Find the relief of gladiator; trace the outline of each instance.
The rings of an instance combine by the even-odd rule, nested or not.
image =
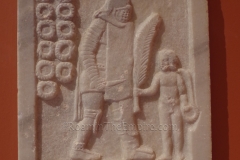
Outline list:
[[[100,160],[102,156],[98,153],[93,152],[87,149],[88,142],[100,121],[102,116],[103,108],[105,102],[112,104],[112,114],[114,118],[114,123],[117,124],[123,123],[130,124],[136,124],[133,106],[134,106],[133,93],[133,77],[134,57],[133,53],[134,39],[134,34],[133,7],[130,0],[106,0],[106,1],[102,8],[95,12],[91,23],[85,32],[81,40],[79,52],[82,71],[78,80],[79,84],[78,89],[80,89],[80,96],[83,112],[81,121],[79,121],[79,125],[87,125],[93,127],[89,130],[79,131],[70,152],[70,156],[72,160]],[[122,157],[123,160],[153,160],[155,156],[153,150],[149,147],[141,145],[139,139],[139,133],[137,127],[133,130],[125,130],[117,131],[116,135],[120,138],[121,143]]]

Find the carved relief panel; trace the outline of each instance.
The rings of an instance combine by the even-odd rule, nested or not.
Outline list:
[[[30,1],[24,0],[19,3],[19,54],[19,159],[23,160],[113,160],[204,160],[211,159],[210,91],[208,33],[207,6],[205,0],[194,1],[190,0],[169,1],[163,0],[42,0]]]

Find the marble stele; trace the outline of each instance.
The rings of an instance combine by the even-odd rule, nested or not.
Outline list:
[[[211,125],[210,80],[208,22],[207,0],[65,0],[18,0],[18,84],[19,160],[177,160],[211,160]]]

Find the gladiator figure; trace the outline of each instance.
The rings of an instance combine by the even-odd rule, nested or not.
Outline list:
[[[82,68],[81,74],[78,80],[83,111],[82,119],[78,125],[92,126],[91,129],[78,131],[76,140],[75,140],[70,152],[70,156],[72,160],[100,160],[102,156],[98,153],[92,152],[86,148],[88,142],[100,121],[101,119],[104,102],[111,103],[113,107],[112,112],[115,124],[120,124],[124,123],[129,124],[135,124],[135,119],[133,111],[133,68],[134,64],[133,55],[134,31],[133,10],[130,0],[106,0],[105,4],[99,11],[95,12],[94,17],[90,25],[85,32],[82,38],[79,51],[81,68]],[[146,146],[141,146],[139,140],[139,133],[137,128],[130,130],[122,130],[117,132],[121,142],[122,156],[122,160],[150,160],[154,159],[154,153],[152,149]]]
[[[162,138],[162,144],[163,148],[161,156],[156,159],[158,160],[172,160],[172,153],[174,150],[176,160],[184,160],[183,148],[184,144],[184,131],[183,122],[188,123],[192,123],[196,121],[198,117],[199,113],[194,108],[190,102],[194,104],[192,96],[188,96],[187,92],[191,90],[191,81],[187,74],[185,70],[180,68],[180,62],[174,51],[170,50],[164,50],[160,52],[160,65],[161,71],[156,74],[153,79],[152,83],[150,87],[146,89],[135,89],[136,94],[139,96],[150,96],[155,95],[160,90],[160,96],[158,100],[158,105],[160,124],[165,125],[172,126],[176,126],[175,129],[168,127],[168,129],[161,132]],[[191,117],[187,114],[188,112],[195,112]]]

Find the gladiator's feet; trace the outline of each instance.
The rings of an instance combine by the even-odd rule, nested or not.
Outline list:
[[[70,151],[70,156],[71,160],[101,160],[101,158],[102,158],[100,154],[87,150],[88,149],[78,148],[76,147],[77,145]]]
[[[140,147],[135,150],[133,156],[128,160],[153,160],[155,157],[154,151],[150,148],[146,146],[142,146]]]
[[[164,154],[161,155],[161,156],[156,159],[157,160],[172,160],[172,156]]]

